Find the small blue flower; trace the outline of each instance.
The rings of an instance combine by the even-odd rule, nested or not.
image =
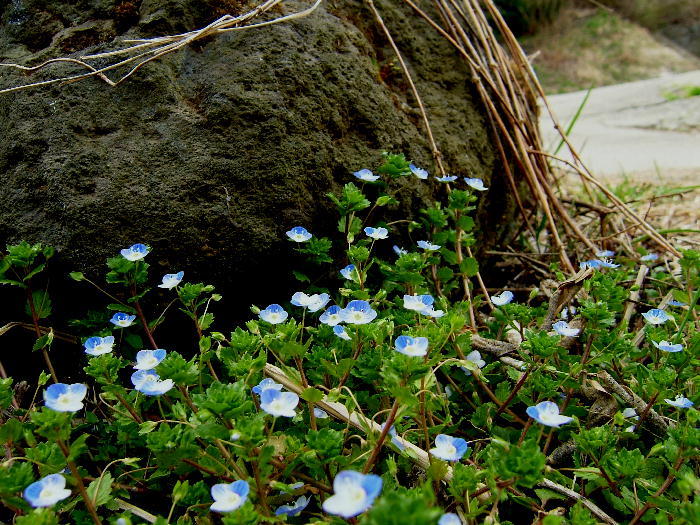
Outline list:
[[[404,308],[422,313],[427,310],[432,309],[434,301],[434,299],[430,294],[418,295],[403,295],[404,304]]]
[[[526,411],[529,416],[542,425],[553,427],[559,427],[564,424],[570,423],[573,419],[571,417],[560,415],[559,408],[556,404],[550,401],[543,401],[534,406],[528,407]]]
[[[673,306],[679,307],[686,306],[686,303],[675,300],[670,300],[669,302],[668,300],[668,305]]]
[[[252,388],[252,391],[256,394],[260,395],[266,390],[270,389],[280,391],[284,386],[276,382],[270,378],[264,378],[259,384]]]
[[[488,188],[484,186],[483,180],[479,178],[466,178],[465,176],[465,180],[468,186],[478,191],[484,191],[488,189]]]
[[[472,375],[472,370],[477,371],[475,370],[483,368],[487,363],[483,360],[479,351],[474,350],[467,355],[465,361],[467,361],[467,366],[460,367],[464,373],[468,376]]]
[[[672,318],[662,309],[652,309],[644,313],[641,314],[649,324],[656,325],[660,325]]]
[[[333,331],[336,336],[342,339],[347,340],[351,340],[351,339],[350,335],[346,332],[345,327],[344,327],[340,325],[337,325],[333,327]]]
[[[377,312],[373,310],[368,302],[363,300],[354,300],[349,302],[346,306],[340,313],[341,320],[346,323],[351,324],[367,324],[374,320],[377,316]]]
[[[575,328],[570,327],[566,321],[561,320],[557,322],[552,325],[553,330],[558,334],[562,336],[569,337],[576,337],[580,332],[580,330]]]
[[[174,383],[172,379],[161,380],[159,375],[153,370],[138,370],[132,374],[131,381],[137,391],[149,396],[157,396],[166,393],[174,387]]]
[[[417,357],[426,356],[429,342],[426,337],[417,337],[415,338],[403,335],[398,337],[395,342],[395,347],[396,351],[409,356]]]
[[[260,319],[274,325],[284,322],[288,318],[288,313],[278,304],[270,304],[266,309],[259,312]]]
[[[598,269],[602,268],[603,264],[601,260],[594,259],[592,260],[585,261],[580,263],[580,268],[583,269]]]
[[[401,451],[405,450],[406,446],[403,443],[398,437],[397,431],[393,425],[390,428],[388,433],[391,438],[392,443]],[[383,431],[387,423],[383,423],[381,426],[381,431]]]
[[[356,172],[353,172],[353,175],[357,178],[363,181],[369,182],[373,182],[380,178],[378,175],[374,175],[372,171],[368,169],[362,169]]]
[[[306,507],[309,503],[310,499],[305,496],[300,496],[294,503],[293,505],[283,505],[279,507],[275,511],[275,515],[282,515],[295,516],[301,513]]]
[[[84,342],[85,353],[95,356],[112,352],[115,340],[113,336],[101,337],[96,336],[88,339]]]
[[[444,513],[440,518],[437,525],[463,525],[458,515],[454,513]]]
[[[260,395],[260,407],[267,413],[275,417],[294,417],[296,414],[295,409],[299,402],[299,396],[292,392],[282,392],[278,390],[268,388],[262,391]]]
[[[323,410],[317,407],[314,407],[313,411],[314,415],[317,419],[324,419],[329,418],[329,415]]]
[[[126,249],[122,249],[120,252],[123,257],[130,261],[134,262],[142,259],[149,253],[149,249],[145,244],[137,243]]]
[[[323,503],[323,510],[328,513],[348,519],[365,512],[372,504],[381,491],[382,485],[382,480],[379,476],[372,474],[364,474],[354,471],[346,470],[338,473],[335,478],[333,484],[334,495],[326,499]]]
[[[167,353],[165,349],[158,349],[154,350],[142,350],[136,353],[136,363],[132,368],[139,370],[150,370],[156,367],[165,357]]]
[[[679,352],[683,350],[683,344],[673,344],[670,342],[665,340],[659,341],[661,342],[651,341],[656,348],[665,352],[669,352],[673,353],[675,352]]]
[[[616,268],[620,267],[620,264],[613,263],[612,261],[606,258],[604,258],[599,260],[600,266],[600,267],[609,268]]]
[[[300,226],[297,226],[286,232],[286,234],[290,240],[299,243],[308,241],[312,236],[306,229]]]
[[[393,251],[397,254],[395,255],[400,256],[405,255],[409,252],[407,250],[403,249],[396,245],[394,245],[393,247]]]
[[[412,173],[418,178],[422,180],[426,180],[428,177],[428,172],[424,169],[416,167],[414,164],[409,164],[409,168]]]
[[[418,247],[419,247],[428,251],[435,251],[440,249],[442,245],[438,245],[430,243],[429,241],[422,240],[417,242]]]
[[[302,292],[296,292],[292,297],[291,302],[293,305],[307,308],[311,312],[315,312],[324,307],[330,299],[329,294],[325,293],[308,295]]]
[[[165,274],[162,278],[162,284],[158,285],[158,287],[166,289],[171,289],[179,285],[183,279],[184,275],[184,271],[182,271],[172,274]]]
[[[23,493],[24,498],[33,508],[49,507],[66,498],[70,497],[71,491],[65,488],[66,481],[63,475],[59,474],[51,474],[33,483],[26,487]]]
[[[650,253],[641,257],[640,260],[643,262],[652,262],[658,260],[659,256],[655,253]]]
[[[664,399],[665,402],[670,405],[679,408],[690,408],[695,404],[687,398],[686,398],[679,394],[674,400],[668,399]]]
[[[446,461],[459,461],[464,455],[468,449],[468,444],[463,438],[457,438],[443,434],[437,434],[435,441],[435,448],[430,449],[430,453],[435,456]]]
[[[364,227],[364,231],[366,235],[375,240],[386,239],[388,235],[388,229],[381,227],[376,228],[370,227]]]
[[[437,180],[441,182],[445,182],[446,183],[455,181],[458,177],[456,176],[452,176],[449,175],[441,177],[436,177],[436,181]]]
[[[74,384],[55,383],[46,388],[43,393],[45,404],[49,409],[60,412],[75,412],[83,408],[82,400],[85,398],[87,391],[86,385],[78,383]]]
[[[615,252],[610,250],[601,250],[603,251],[599,251],[596,253],[596,257],[602,258],[605,257],[613,257],[615,254]]]
[[[114,314],[110,321],[112,323],[116,326],[121,328],[125,328],[131,326],[136,318],[136,315],[129,315],[123,312],[119,312]]]
[[[243,480],[238,480],[229,484],[215,484],[211,489],[211,494],[214,502],[210,507],[211,510],[220,513],[231,512],[241,507],[246,501],[249,491],[249,486],[247,482]]]
[[[351,264],[340,270],[341,275],[346,279],[352,281],[358,281],[358,274],[355,265]]]
[[[326,309],[326,310],[319,318],[320,322],[329,326],[335,326],[342,322],[341,313],[341,309],[338,305],[333,305]]]
[[[514,294],[510,291],[506,290],[497,295],[491,295],[491,301],[494,305],[498,306],[502,306],[510,303],[514,299]]]

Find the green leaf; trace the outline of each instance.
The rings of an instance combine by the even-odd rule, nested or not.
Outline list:
[[[460,271],[468,277],[472,277],[476,275],[479,271],[479,267],[478,263],[476,259],[472,257],[465,257],[460,265]]]
[[[304,400],[310,402],[318,402],[323,400],[324,396],[323,392],[313,387],[310,387],[305,389],[305,390],[301,392],[300,397]]]
[[[28,316],[33,317],[34,314],[39,320],[48,317],[51,313],[51,302],[48,293],[43,290],[37,290],[32,293],[32,301],[34,310],[33,314],[28,300],[25,310]]]
[[[200,327],[202,330],[206,330],[210,327],[214,320],[214,315],[211,313],[206,313],[199,318],[199,323]]]
[[[89,497],[94,503],[96,507],[98,507],[107,503],[111,500],[111,486],[113,479],[111,475],[108,471],[104,471],[102,475],[89,484],[86,490]]]
[[[297,271],[292,271],[293,276],[299,281],[302,282],[311,282],[309,278],[309,277],[302,273]]]
[[[138,434],[140,435],[147,434],[151,432],[158,426],[158,422],[152,421],[145,421],[139,425],[139,429]]]
[[[70,272],[69,275],[69,277],[76,281],[80,281],[85,280],[85,277],[83,273],[81,272]]]

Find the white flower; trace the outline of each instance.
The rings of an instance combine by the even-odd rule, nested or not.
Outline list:
[[[297,226],[286,232],[286,234],[290,240],[299,243],[308,241],[312,236],[306,229],[300,226]]]
[[[340,516],[346,519],[352,518],[367,510],[372,504],[381,491],[382,485],[382,480],[379,476],[372,474],[363,474],[354,471],[346,470],[338,473],[333,482],[334,495],[326,499],[323,503],[323,510],[327,513]]]
[[[374,175],[372,171],[368,169],[362,169],[358,171],[353,173],[354,176],[359,179],[366,182],[373,182],[380,178],[378,175]]]
[[[403,335],[398,337],[395,342],[395,347],[396,351],[409,356],[417,357],[426,356],[429,342],[426,337],[412,337]]]
[[[419,247],[427,251],[435,251],[440,249],[442,245],[433,244],[428,241],[422,240],[417,242],[418,247]]]
[[[130,261],[134,262],[144,258],[149,252],[149,248],[145,245],[140,243],[137,243],[126,249],[122,249],[120,252],[123,257]]]
[[[467,355],[465,360],[469,363],[471,367],[480,369],[484,367],[486,363],[481,357],[480,352],[475,350],[471,352]],[[468,368],[463,365],[461,368],[467,376],[472,375],[472,371]]]
[[[667,352],[679,352],[683,350],[683,344],[673,344],[670,342],[665,340],[659,341],[661,342],[652,341],[653,345],[660,350]]]
[[[296,414],[295,409],[299,402],[299,396],[292,392],[283,392],[273,389],[264,389],[260,395],[260,407],[267,413],[276,417],[294,417]]]
[[[284,322],[288,318],[288,313],[278,304],[271,304],[264,310],[260,311],[258,315],[262,320],[274,325]]]
[[[641,314],[649,324],[655,325],[659,325],[664,323],[671,318],[664,310],[660,309],[652,309],[644,313]]]
[[[686,398],[679,394],[674,400],[668,399],[663,400],[668,404],[678,408],[690,408],[695,404],[687,398]]]
[[[142,350],[137,353],[134,368],[138,370],[149,370],[155,368],[165,357],[167,352],[163,349],[158,349],[154,350]]]
[[[464,455],[468,449],[468,444],[463,438],[457,438],[443,434],[437,434],[435,441],[435,448],[430,449],[430,454],[446,461],[459,461]]]
[[[472,188],[479,191],[484,191],[488,189],[488,188],[484,186],[483,180],[479,178],[466,178],[465,176],[465,180],[468,185]]]
[[[514,299],[514,294],[510,291],[506,290],[497,295],[491,295],[491,301],[494,305],[498,306],[502,306],[510,303]]]
[[[367,227],[363,229],[367,236],[375,240],[387,239],[388,234],[388,229],[381,227],[375,228]]]
[[[149,396],[157,396],[166,393],[174,387],[174,381],[171,379],[161,380],[159,375],[153,370],[138,370],[132,374],[131,379],[132,383],[137,391]]]
[[[425,169],[419,168],[412,164],[411,165],[410,163],[409,168],[414,175],[418,178],[422,180],[423,180],[427,179],[429,174],[428,173]]]
[[[95,336],[88,339],[84,342],[85,353],[95,356],[112,352],[114,344],[114,336],[108,336],[103,338]]]

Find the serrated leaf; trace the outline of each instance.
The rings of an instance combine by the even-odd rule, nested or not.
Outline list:
[[[138,434],[141,435],[146,434],[151,432],[157,427],[158,423],[159,422],[151,421],[145,421],[139,425],[139,429]]]
[[[87,494],[94,503],[96,507],[98,507],[107,503],[111,500],[111,486],[113,479],[111,475],[108,471],[105,471],[102,476],[96,479],[87,486]]]
[[[323,392],[313,387],[309,387],[302,391],[300,395],[301,398],[306,401],[315,403],[323,400],[324,396]]]

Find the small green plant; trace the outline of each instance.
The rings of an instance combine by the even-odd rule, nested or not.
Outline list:
[[[696,329],[700,282],[700,254],[688,250],[678,262],[644,251],[624,256],[601,250],[573,279],[559,274],[560,290],[572,290],[545,300],[535,292],[523,297],[508,290],[491,295],[479,285],[480,263],[472,254],[475,204],[488,188],[480,178],[430,177],[400,155],[386,154],[376,173],[364,168],[331,199],[338,211],[338,239],[316,238],[311,227],[289,225],[289,246],[335,280],[280,295],[279,303],[252,307],[253,316],[243,327],[222,326],[212,311],[221,298],[210,284],[188,282],[186,270],[165,274],[157,287],[168,306],[148,313],[154,295],[148,245],[137,243],[107,261],[106,314],[76,323],[76,345],[83,348],[82,377],[71,384],[42,373],[31,398],[19,404],[13,397],[12,378],[2,378],[0,437],[6,451],[0,475],[0,520],[19,524],[96,523],[307,523],[420,524],[653,522],[696,524],[700,505],[698,410],[700,338]],[[52,250],[23,243],[8,247],[1,264],[3,283],[25,289],[29,312],[36,323],[47,315],[48,296],[30,288]],[[438,196],[417,221],[385,221],[380,212],[401,200],[396,178],[415,177]],[[178,315],[191,326],[198,343],[160,349],[158,342],[165,315]],[[648,268],[648,281],[631,289],[642,264]],[[319,280],[295,273],[300,283],[323,283]],[[72,273],[75,281],[93,284],[84,274]],[[334,241],[342,247],[340,259],[332,255]]]

